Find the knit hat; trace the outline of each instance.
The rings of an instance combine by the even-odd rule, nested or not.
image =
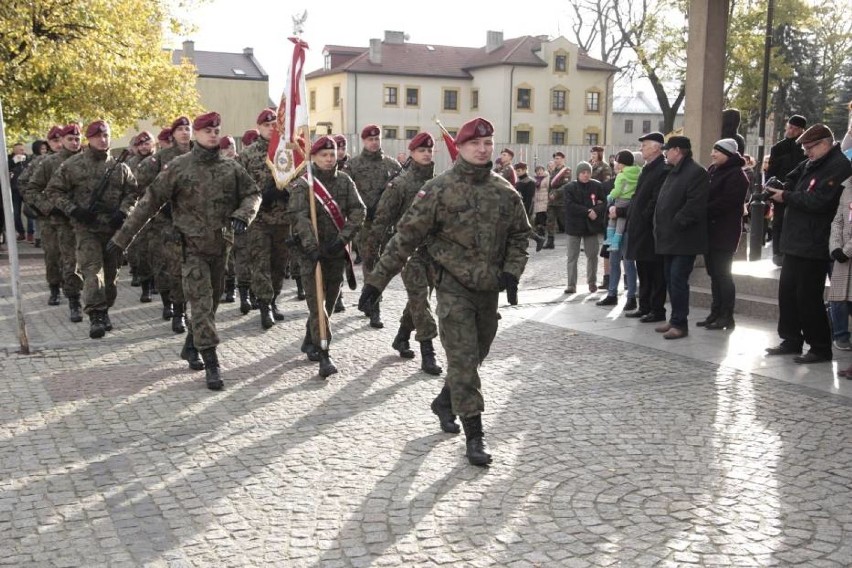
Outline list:
[[[792,125],[803,129],[807,128],[807,121],[804,116],[798,115],[792,115],[787,122]]]
[[[591,174],[592,172],[592,167],[590,163],[585,161],[580,161],[577,165],[575,172],[578,177],[583,171],[587,172]]]
[[[713,147],[716,150],[726,155],[726,156],[733,157],[738,154],[737,141],[731,138],[723,138],[715,143]]]
[[[620,150],[616,156],[616,162],[626,166],[632,166],[634,163],[634,158],[633,153],[628,150]]]

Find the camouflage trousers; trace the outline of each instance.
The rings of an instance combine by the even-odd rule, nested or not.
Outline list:
[[[560,206],[548,205],[547,212],[546,226],[547,236],[555,236],[558,229],[560,221],[564,218],[565,212],[565,206]]]
[[[105,250],[113,232],[95,232],[83,227],[75,228],[77,261],[83,281],[82,298],[85,313],[89,314],[93,311],[103,311],[113,306],[117,295],[116,281],[117,283],[120,259],[115,257],[106,255]]]
[[[251,271],[250,254],[248,242],[249,237],[249,233],[245,233],[240,235],[235,235],[234,245],[228,257],[226,267],[226,277],[235,281],[240,286],[250,286],[252,278]]]
[[[225,265],[232,244],[226,241],[220,233],[218,237],[219,242],[213,247],[210,242],[205,247],[197,246],[190,239],[184,246],[185,259],[182,265],[183,290],[190,307],[190,315],[187,332],[192,335],[195,346],[199,351],[217,346],[220,342],[215,323],[215,316],[224,287]],[[220,254],[213,254],[216,247],[220,248]]]
[[[499,317],[497,308],[499,293],[468,290],[444,270],[437,287],[437,311],[439,319],[441,341],[446,353],[448,366],[445,382],[450,391],[453,413],[463,418],[480,414],[485,410],[478,368],[487,355],[497,331]]]
[[[47,283],[51,286],[62,284],[63,278],[61,260],[61,250],[59,244],[59,226],[51,224],[47,217],[39,217],[38,222],[44,255],[45,273]]]
[[[273,224],[255,220],[251,225],[248,232],[249,238],[248,245],[251,261],[251,288],[258,300],[264,302],[269,302],[281,291],[290,260],[290,252],[288,247],[285,243],[290,234],[290,228],[288,224]]]
[[[148,223],[139,233],[134,239],[128,248],[126,255],[130,269],[137,278],[142,281],[147,281],[155,276],[155,272],[151,260],[153,256],[152,249],[156,247],[157,237],[156,233],[152,229],[152,223]]]
[[[77,267],[76,256],[76,239],[74,230],[66,217],[52,216],[39,221],[42,244],[44,249],[47,280],[49,284],[62,284],[63,290],[66,297],[79,296],[82,290],[83,282]]]
[[[372,220],[365,220],[356,237],[356,243],[358,252],[362,259],[362,271],[364,280],[373,269],[379,257],[381,251],[381,247],[384,243],[380,243],[376,251],[376,244],[371,242],[370,236],[372,225]]]
[[[346,260],[342,257],[330,259],[321,258],[319,263],[322,268],[323,282],[323,287],[325,295],[325,308],[322,316],[325,320],[328,331],[328,339],[331,340],[331,330],[328,324],[328,314],[333,313],[333,308],[340,293],[343,280]],[[309,312],[307,327],[310,333],[314,346],[320,346],[319,324],[317,304],[316,279],[314,265],[307,257],[300,255],[299,266]]]
[[[154,229],[157,236],[151,248],[153,253],[152,258],[153,269],[161,297],[167,298],[173,303],[185,303],[185,296],[183,290],[182,277],[183,251],[179,235],[169,220],[161,229]]]
[[[402,328],[416,330],[415,339],[419,342],[434,339],[438,334],[437,326],[433,316],[429,300],[431,290],[434,286],[434,269],[430,258],[426,252],[417,250],[408,260],[402,271],[401,276],[408,298],[400,322]]]

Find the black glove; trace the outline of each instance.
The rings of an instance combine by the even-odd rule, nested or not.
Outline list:
[[[248,226],[246,222],[238,218],[232,217],[231,220],[231,225],[235,234],[238,235],[246,234]]]
[[[518,301],[518,279],[512,274],[504,271],[499,278],[499,284],[500,290],[505,290],[507,294],[507,299],[511,305],[517,305]]]
[[[266,207],[270,206],[276,198],[275,194],[279,192],[278,191],[273,183],[264,190],[261,195],[261,206]]]
[[[373,306],[380,296],[381,292],[379,289],[372,285],[364,283],[358,304],[358,309],[365,313],[372,313]]]
[[[110,228],[117,230],[121,227],[125,220],[127,216],[123,212],[119,211],[115,211],[111,216],[109,223]]]
[[[849,258],[843,251],[840,247],[831,251],[831,257],[838,262],[843,263],[848,262]]]
[[[306,253],[307,256],[310,261],[314,264],[315,264],[319,261],[320,257],[321,256],[319,251],[315,249]]]
[[[25,203],[22,206],[22,211],[27,218],[33,219],[37,218],[38,214],[36,212],[29,204]]]
[[[107,258],[114,259],[117,263],[121,260],[124,250],[111,239],[110,239],[105,247],[105,251]]]
[[[335,256],[344,250],[345,243],[338,235],[335,240],[330,243],[325,244],[323,247],[323,255],[327,257]]]
[[[70,216],[79,222],[85,224],[92,224],[96,222],[97,218],[96,214],[90,211],[89,209],[81,207],[76,207],[70,211]]]

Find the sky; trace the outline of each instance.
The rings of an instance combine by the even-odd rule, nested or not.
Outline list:
[[[270,77],[270,95],[273,100],[280,98],[292,45],[287,39],[293,32],[292,16],[308,12],[302,37],[310,46],[305,69],[312,71],[322,67],[322,49],[329,44],[368,47],[370,38],[383,38],[385,29],[409,33],[409,41],[413,43],[475,47],[484,46],[487,30],[502,31],[506,39],[526,35],[540,35],[572,37],[568,4],[548,0],[526,0],[517,3],[503,4],[495,2],[474,2],[438,0],[415,2],[379,0],[327,0],[320,2],[257,0],[211,0],[191,11],[178,13],[197,28],[189,37],[172,37],[170,48],[180,48],[183,39],[194,40],[196,50],[240,53],[246,47],[252,47],[256,57]]]

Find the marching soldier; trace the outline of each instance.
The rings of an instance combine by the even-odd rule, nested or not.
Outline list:
[[[71,219],[76,239],[77,261],[83,280],[83,299],[84,311],[90,318],[89,336],[94,339],[102,337],[113,328],[108,312],[114,303],[117,295],[116,285],[121,258],[106,254],[106,246],[110,238],[121,225],[137,200],[137,183],[128,166],[110,155],[110,127],[104,120],[96,120],[87,126],[85,133],[89,145],[86,149],[64,161],[52,176],[46,187],[47,198]]]
[[[441,340],[447,355],[448,363],[445,385],[432,404],[432,410],[439,417],[442,431],[455,433],[459,431],[454,415],[461,416],[466,438],[466,456],[472,465],[486,465],[492,461],[485,449],[481,417],[484,405],[477,369],[488,353],[497,330],[499,290],[516,291],[518,282],[527,262],[527,240],[530,228],[520,195],[502,177],[491,171],[493,148],[493,125],[485,119],[475,118],[461,127],[455,140],[460,156],[450,169],[425,184],[397,226],[397,230],[363,287],[358,307],[368,308],[406,261],[423,242],[438,268],[437,285],[438,311]]]
[[[299,263],[309,314],[306,334],[301,348],[311,361],[319,361],[319,375],[324,378],[338,372],[327,350],[322,350],[319,329],[319,317],[325,318],[327,330],[327,314],[331,312],[340,291],[346,265],[349,261],[346,247],[355,237],[363,222],[365,214],[365,206],[351,178],[343,172],[338,171],[336,146],[332,137],[325,135],[316,141],[311,148],[312,169],[314,178],[314,189],[317,201],[317,236],[311,224],[308,183],[305,177],[301,177],[292,184],[289,208],[292,218],[292,229],[301,244],[301,257]],[[320,315],[317,304],[317,286],[315,278],[315,265],[321,263],[325,296],[325,310]]]
[[[215,322],[215,315],[222,293],[225,265],[234,232],[244,232],[256,214],[260,200],[259,191],[247,172],[234,160],[222,159],[219,153],[220,115],[214,111],[197,117],[192,124],[196,134],[196,143],[190,152],[170,161],[148,189],[123,227],[112,239],[109,248],[113,255],[128,245],[143,226],[166,203],[171,203],[174,225],[181,235],[183,259],[183,286],[191,308],[191,320],[181,356],[189,362],[192,369],[196,369],[200,352],[206,374],[206,384],[209,389],[218,390],[223,387],[216,347],[219,343]]]
[[[555,245],[554,241],[556,231],[558,227],[558,220],[564,218],[565,207],[563,186],[571,180],[571,170],[565,164],[565,156],[563,152],[558,151],[553,154],[554,170],[550,175],[550,189],[549,189],[546,225],[547,239],[543,249],[554,249]]]
[[[404,358],[411,358],[415,356],[409,345],[411,331],[416,330],[415,340],[420,344],[422,370],[433,375],[440,375],[443,369],[436,363],[434,347],[432,341],[439,334],[430,306],[429,297],[434,286],[434,273],[433,264],[425,245],[420,245],[413,253],[402,270],[402,277],[408,300],[400,321],[400,326],[392,346]],[[402,174],[389,182],[379,201],[367,241],[372,250],[377,250],[389,232],[399,221],[425,183],[434,177],[434,165],[433,158],[434,139],[428,132],[420,132],[409,142],[410,165]]]
[[[350,157],[346,150],[347,146],[347,138],[342,134],[338,134],[333,137],[337,147],[337,163],[338,171],[346,171]],[[333,313],[341,313],[346,311],[342,289],[334,307]],[[355,248],[356,257],[354,261],[355,264],[359,264],[363,261],[360,257],[360,252],[355,245],[357,243],[353,243],[353,248]]]
[[[498,160],[499,164],[493,170],[506,179],[514,188],[517,185],[518,177],[513,164],[514,156],[514,151],[510,148],[504,148],[501,152]]]
[[[397,160],[384,155],[381,145],[381,129],[376,125],[371,124],[362,129],[361,136],[363,147],[360,154],[350,159],[346,172],[351,176],[367,208],[367,212],[362,235],[357,244],[359,252],[363,259],[363,272],[365,277],[372,269],[381,250],[370,251],[366,249],[365,237],[371,232],[371,225],[379,199],[388,181],[397,175],[401,171],[401,166]],[[374,303],[372,310],[369,314],[371,327],[382,328],[383,324],[380,316],[380,301]]]
[[[235,303],[236,280],[234,247],[232,247],[227,260],[226,266],[225,287],[223,295],[221,299],[222,303]],[[220,139],[219,149],[220,147],[220,154],[223,159],[235,159],[239,157],[236,151],[235,141],[232,136],[225,136]]]
[[[142,287],[142,292],[140,296],[140,302],[149,304],[152,300],[151,294],[155,292],[155,284],[153,264],[156,255],[154,250],[157,234],[152,232],[150,225],[141,236],[135,240],[133,247],[128,251],[127,258],[133,276],[132,285],[138,285]],[[130,147],[133,153],[125,162],[138,181],[138,167],[147,158],[153,155],[154,142],[151,133],[144,131],[133,137]],[[144,187],[140,187],[140,194],[144,191]]]

